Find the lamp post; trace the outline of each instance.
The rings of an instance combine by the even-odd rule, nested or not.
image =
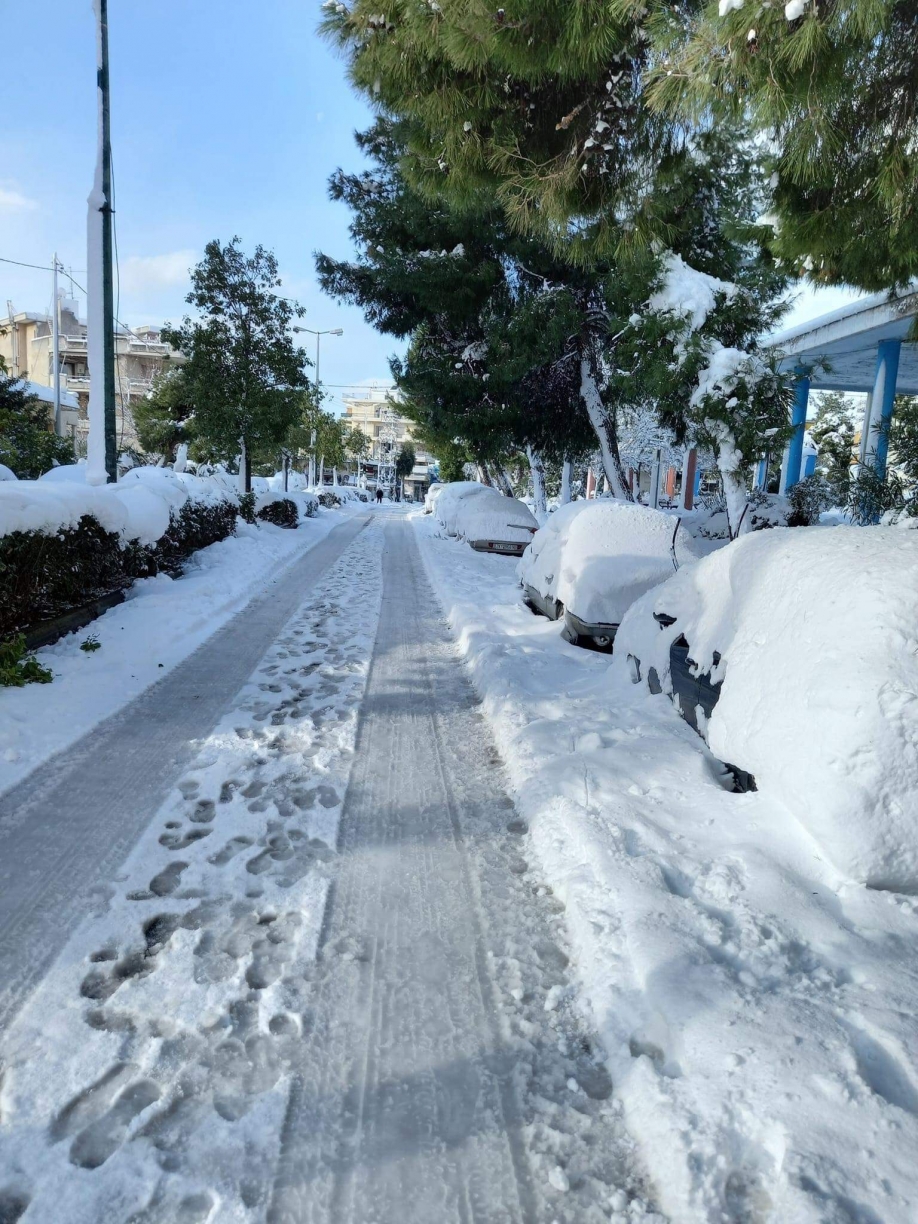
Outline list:
[[[340,336],[344,334],[342,328],[323,330],[317,330],[295,326],[291,329],[295,333],[307,333],[316,336],[316,371],[315,380],[316,402],[318,408],[321,402],[320,379],[320,340],[322,335],[331,335]],[[314,486],[314,472],[310,472],[310,484]],[[313,431],[313,448],[315,445],[315,431]],[[313,454],[310,464],[311,468],[315,459]]]

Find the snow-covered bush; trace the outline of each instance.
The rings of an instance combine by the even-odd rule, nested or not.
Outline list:
[[[323,489],[317,494],[319,503],[323,508],[332,509],[337,507],[343,504],[343,500],[339,495],[338,490],[327,489]]]
[[[754,490],[749,493],[743,526],[744,531],[756,531],[769,528],[788,525],[793,509],[791,502],[784,496]],[[692,535],[708,539],[730,540],[730,532],[725,502],[721,501],[695,518],[689,529]]]
[[[175,574],[189,554],[234,533],[237,505],[215,482],[152,468],[133,469],[119,484],[90,487],[84,482],[85,464],[69,468],[57,468],[38,481],[7,482],[0,486],[0,636],[51,619],[111,592],[126,588],[137,578],[164,570]]]
[[[294,528],[298,526],[300,517],[299,510],[293,499],[287,496],[274,494],[259,497],[256,512],[256,518],[280,527]]]
[[[918,892],[918,640],[914,623],[918,598],[918,535],[893,528],[841,528],[780,529],[754,533],[684,569],[634,604],[619,628],[613,669],[629,676],[629,654],[639,661],[642,683],[654,667],[665,691],[669,691],[670,645],[684,637],[698,673],[723,684],[707,728],[708,743],[718,758],[753,774],[760,790],[780,799],[842,872],[873,887]],[[661,631],[655,613],[676,619]]]
[[[559,508],[533,538],[531,546],[518,564],[520,582],[535,589],[544,598],[556,601],[586,624],[619,624],[632,603],[651,588],[668,578],[674,572],[673,547],[678,565],[697,559],[690,537],[675,518],[655,509],[612,499],[573,502]]]

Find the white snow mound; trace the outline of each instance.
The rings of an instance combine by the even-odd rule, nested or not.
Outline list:
[[[86,483],[87,464],[57,466],[36,481],[9,481],[0,486],[0,537],[19,531],[37,531],[49,534],[77,526],[84,515],[94,517],[106,531],[118,534],[123,541],[134,540],[152,547],[167,532],[171,516],[190,500],[211,505],[231,497],[214,477],[196,477],[189,473],[176,474],[169,469],[150,467],[133,468],[116,484],[90,485]]]
[[[680,564],[696,558],[691,538],[673,517],[651,508],[612,499],[573,502],[558,509],[539,530],[517,568],[520,581],[559,602],[581,620],[591,624],[618,624],[635,600],[673,574],[672,546],[675,537],[676,558]]]
[[[719,758],[753,773],[760,790],[781,799],[838,869],[870,887],[918,893],[918,545],[916,535],[887,527],[777,528],[747,536],[678,573],[634,605],[618,631],[614,668],[627,669],[629,653],[640,660],[644,680],[653,665],[666,688],[670,643],[684,634],[697,669],[724,683],[707,729],[708,744]],[[652,616],[657,611],[676,617],[676,622],[662,632]],[[722,657],[714,668],[714,651]]]

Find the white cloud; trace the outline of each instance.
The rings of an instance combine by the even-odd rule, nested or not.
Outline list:
[[[17,190],[0,186],[0,211],[7,212],[18,212],[33,211],[38,208],[38,203],[25,196]]]
[[[190,270],[198,260],[198,253],[192,250],[182,250],[153,256],[132,256],[121,262],[120,269],[121,288],[125,292],[139,295],[152,290],[187,286],[190,281]]]

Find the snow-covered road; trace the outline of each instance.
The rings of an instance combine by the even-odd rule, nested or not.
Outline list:
[[[60,757],[47,775],[4,796],[3,964],[9,1022],[0,1063],[0,1220],[37,1224],[213,1224],[227,1222],[580,1222],[654,1220],[600,1049],[575,1001],[561,904],[531,866],[528,830],[507,796],[502,766],[421,564],[412,525],[396,510],[349,520],[280,577],[270,593],[224,627],[176,672]]]

